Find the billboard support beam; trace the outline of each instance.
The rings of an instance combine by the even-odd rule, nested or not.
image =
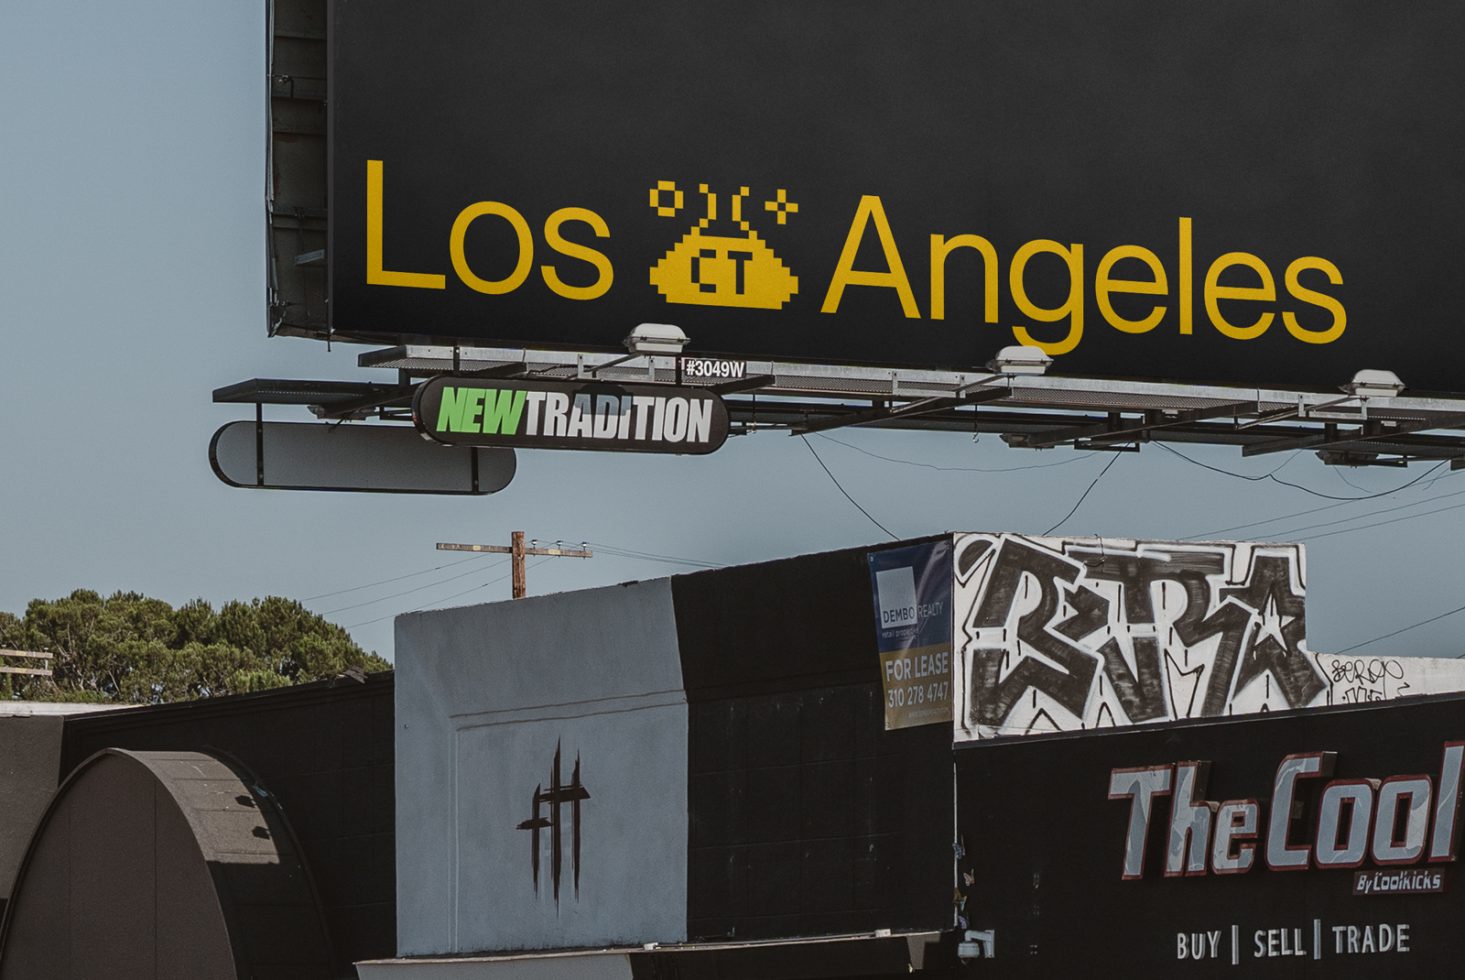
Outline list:
[[[1227,403],[1211,407],[1163,414],[1154,412],[1148,413],[1144,422],[1115,428],[1106,423],[1083,425],[1030,434],[1014,434],[1007,440],[1010,445],[1025,448],[1051,448],[1067,443],[1081,440],[1112,441],[1121,437],[1142,436],[1153,430],[1184,425],[1189,423],[1239,415],[1249,410],[1254,411],[1254,402],[1247,401]]]
[[[405,385],[364,396],[354,400],[327,406],[315,406],[311,409],[319,418],[344,420],[363,413],[368,416],[373,410],[409,406],[417,385]]]
[[[791,428],[791,434],[800,435],[838,428],[919,416],[972,404],[998,400],[1008,397],[1012,392],[1006,388],[987,388],[970,391],[951,397],[933,397],[919,400],[893,409],[882,405],[848,415],[823,417]]]
[[[1340,436],[1330,427],[1321,432],[1298,437],[1279,439],[1243,446],[1242,456],[1259,456],[1277,452],[1311,448],[1328,449],[1390,439],[1406,435],[1437,429],[1453,428],[1465,424],[1465,416],[1454,416],[1397,426],[1386,426],[1377,420],[1367,423],[1368,432],[1362,429]]]
[[[1329,465],[1398,465],[1399,460],[1451,460],[1465,454],[1465,398],[1425,393],[1366,398],[1253,387],[1143,382],[1071,375],[1017,376],[975,370],[967,372],[762,360],[742,362],[746,378],[685,379],[685,386],[726,397],[734,434],[773,429],[811,432],[853,425],[992,433],[1016,447],[1098,449],[1107,444],[1161,442],[1318,450]],[[384,422],[411,422],[408,411],[389,407],[410,388],[443,374],[485,379],[571,378],[595,370],[598,381],[611,385],[649,385],[661,391],[674,384],[676,358],[651,356],[645,365],[605,365],[620,355],[589,351],[423,345],[394,347],[360,354],[359,366],[394,371],[393,383],[254,379],[215,390],[214,402],[298,406],[343,413],[371,402]],[[975,390],[1000,403],[978,414],[965,407],[976,403]],[[1361,430],[1364,423],[1395,426],[1374,431]]]
[[[775,379],[772,375],[756,375],[711,386],[712,391],[720,395],[749,391],[756,391],[774,383]]]

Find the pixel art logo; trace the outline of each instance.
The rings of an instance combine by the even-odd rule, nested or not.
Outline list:
[[[706,200],[705,216],[650,270],[650,281],[668,301],[674,303],[777,310],[783,307],[798,290],[798,279],[759,236],[743,216],[743,203],[751,191],[744,185],[731,199],[730,222],[741,235],[716,233],[718,219],[717,194],[706,184],[698,185]],[[685,196],[673,181],[663,180],[650,189],[649,204],[661,217],[677,217],[684,208]],[[786,189],[780,188],[764,206],[782,226],[798,211],[797,203],[789,200]]]

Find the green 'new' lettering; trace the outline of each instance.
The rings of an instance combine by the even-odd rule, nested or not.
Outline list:
[[[437,426],[437,431],[515,435],[519,427],[526,399],[526,391],[488,389],[443,387]]]
[[[467,390],[450,387],[445,387],[442,392],[439,415],[436,427],[438,431],[458,432],[463,431],[462,420],[463,414],[469,399]]]
[[[526,392],[522,390],[489,390],[484,392],[482,430],[485,434],[497,434],[512,435],[517,433],[526,399]]]

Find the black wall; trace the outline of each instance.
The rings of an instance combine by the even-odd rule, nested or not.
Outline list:
[[[970,743],[957,749],[958,822],[968,853],[962,867],[974,875],[968,906],[973,928],[996,928],[997,976],[1039,977],[1081,975],[1313,977],[1457,976],[1465,942],[1461,929],[1462,869],[1454,862],[1416,867],[1444,869],[1445,894],[1354,896],[1352,870],[1269,871],[1259,844],[1255,868],[1241,875],[1164,878],[1162,840],[1170,818],[1171,796],[1157,801],[1142,879],[1121,880],[1129,802],[1107,799],[1110,770],[1195,760],[1212,762],[1207,800],[1260,799],[1263,840],[1277,766],[1288,753],[1336,751],[1336,778],[1386,778],[1393,775],[1440,774],[1443,742],[1465,738],[1465,697],[1446,696],[1365,707],[1322,709],[1225,721],[1182,722],[1124,730]],[[1332,928],[1409,924],[1409,952],[1335,955]],[[1255,957],[1255,933],[1275,929],[1300,929],[1306,956]],[[1178,962],[1177,934],[1220,930],[1220,959]],[[1297,798],[1304,804],[1293,840],[1310,841],[1322,779],[1300,782]],[[1239,932],[1239,964],[1232,967],[1228,945],[1233,924]],[[1322,958],[1312,957],[1313,923],[1317,919],[1323,943]]]
[[[60,779],[91,755],[107,747],[141,750],[189,750],[214,752],[234,760],[251,773],[280,804],[297,837],[324,909],[338,976],[355,977],[354,960],[395,956],[393,674],[377,673],[360,682],[342,679],[259,694],[68,718],[64,730]]]
[[[950,925],[952,776],[949,726],[936,725],[885,733],[866,549],[855,549],[673,578],[679,642],[689,707],[689,939],[751,938],[857,932],[883,928],[942,928]]]
[[[14,879],[34,831],[56,789],[56,768],[61,749],[63,717],[42,716],[0,717],[0,825],[0,918],[3,916]]]

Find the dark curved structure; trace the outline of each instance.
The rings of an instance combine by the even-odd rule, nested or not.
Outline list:
[[[36,831],[18,876],[0,933],[0,980],[75,980],[139,978],[174,980],[327,978],[332,975],[330,944],[315,892],[294,837],[270,793],[237,767],[212,755],[196,752],[130,752],[112,747],[93,755],[68,776]]]

